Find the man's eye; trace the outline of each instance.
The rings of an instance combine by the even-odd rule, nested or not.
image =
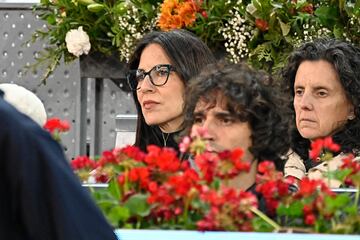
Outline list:
[[[222,126],[223,125],[229,125],[233,123],[234,121],[234,119],[232,118],[225,118],[221,119]]]
[[[195,117],[194,120],[194,124],[202,124],[203,122],[203,118],[201,117]]]

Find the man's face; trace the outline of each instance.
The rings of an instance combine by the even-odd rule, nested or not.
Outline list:
[[[206,138],[210,144],[210,150],[216,152],[220,152],[224,150],[232,150],[235,148],[240,148],[244,150],[246,159],[252,159],[252,157],[248,150],[252,146],[251,135],[251,129],[249,123],[240,121],[239,119],[228,111],[226,107],[226,100],[221,94],[217,94],[215,103],[210,103],[203,100],[205,99],[200,99],[197,104],[194,111],[194,122],[192,128],[192,132],[196,132],[197,128],[202,128],[207,130],[208,135]]]

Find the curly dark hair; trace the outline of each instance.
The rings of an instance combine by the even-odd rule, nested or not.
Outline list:
[[[354,106],[355,119],[349,120],[343,128],[332,136],[335,142],[341,145],[341,151],[346,152],[358,151],[360,148],[360,48],[355,46],[350,43],[334,39],[325,38],[312,41],[304,44],[290,55],[287,65],[281,70],[281,76],[283,83],[283,90],[290,95],[290,99],[289,106],[294,116],[295,116],[293,104],[295,76],[300,65],[303,61],[313,61],[324,60],[330,63],[334,68],[338,74],[341,84],[345,91],[348,98]],[[313,167],[313,163],[308,158],[308,153],[310,146],[310,140],[303,138],[293,124],[291,132],[291,147],[304,161],[306,169]],[[293,119],[292,123],[295,123],[295,119]]]
[[[278,170],[283,170],[284,161],[283,157],[289,149],[288,132],[288,115],[281,106],[282,99],[278,91],[264,84],[264,82],[270,82],[269,77],[265,72],[253,70],[245,64],[232,64],[221,62],[223,63],[214,64],[207,66],[197,78],[189,85],[186,99],[185,116],[186,133],[188,134],[194,122],[194,111],[199,99],[211,103],[216,100],[216,95],[220,93],[226,100],[228,111],[241,121],[248,121],[252,132],[251,136],[253,145],[249,150],[253,155],[260,162],[264,160],[273,160]]]

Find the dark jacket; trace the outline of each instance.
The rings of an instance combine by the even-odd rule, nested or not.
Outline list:
[[[0,97],[0,178],[1,186],[0,209],[0,239],[23,240],[109,240],[115,240],[116,236],[102,214],[93,202],[88,192],[82,188],[78,179],[74,174],[65,158],[61,147],[52,137],[32,120],[19,112]]]

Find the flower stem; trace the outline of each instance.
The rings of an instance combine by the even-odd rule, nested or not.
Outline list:
[[[328,161],[327,166],[327,173],[328,187],[331,188],[330,183],[331,183],[330,174],[330,165]]]
[[[357,185],[357,190],[355,194],[355,198],[354,205],[356,209],[357,207],[359,202],[360,192],[360,184],[358,187]]]
[[[262,219],[267,223],[273,227],[275,231],[279,231],[281,228],[281,226],[279,225],[266,215],[262,212],[256,208],[254,207],[250,207],[250,210]]]

